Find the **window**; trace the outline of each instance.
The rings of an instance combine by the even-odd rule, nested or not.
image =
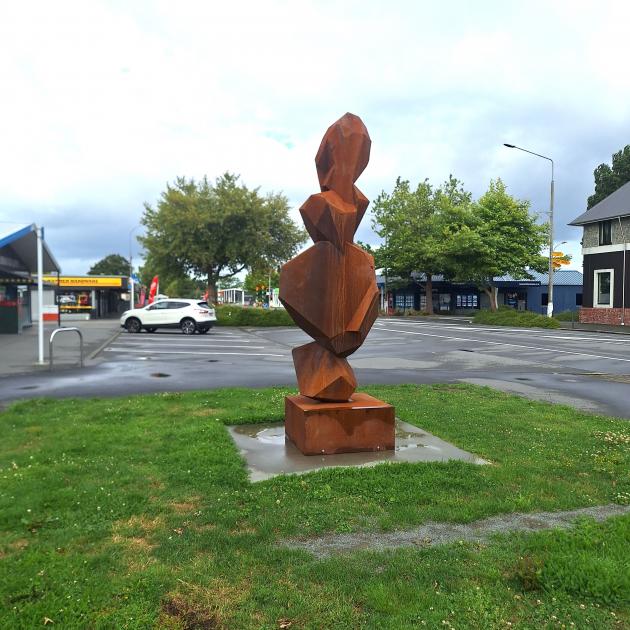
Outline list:
[[[405,293],[396,293],[396,302],[395,306],[399,309],[414,309],[414,298],[413,294]]]
[[[458,294],[455,301],[456,303],[456,308],[478,308],[478,296],[475,294],[470,294],[462,295]]]
[[[581,293],[576,293],[575,300],[576,307],[577,306],[582,306],[582,300],[583,294]]]
[[[599,222],[599,244],[600,246],[612,244],[612,220],[607,220]]]
[[[593,307],[612,307],[613,301],[614,270],[612,269],[607,269],[603,270],[596,270],[594,273],[594,288]]]
[[[185,302],[169,302],[168,305],[169,310],[172,310],[184,308],[189,306],[189,304]]]
[[[548,293],[542,293],[541,296],[541,305],[543,306],[547,306],[548,304]]]
[[[150,310],[161,310],[168,309],[169,307],[169,303],[164,301],[160,301],[152,305],[147,309]]]

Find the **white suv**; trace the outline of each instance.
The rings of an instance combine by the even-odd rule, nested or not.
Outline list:
[[[157,328],[180,328],[183,333],[189,335],[194,334],[196,330],[201,334],[205,334],[216,322],[215,310],[206,302],[198,300],[184,299],[162,299],[144,307],[125,311],[120,318],[120,325],[131,333],[138,333],[143,329],[153,333]]]

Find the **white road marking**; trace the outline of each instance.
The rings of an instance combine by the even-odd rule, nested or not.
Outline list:
[[[128,353],[151,354],[174,354],[197,355],[225,355],[248,356],[262,356],[283,357],[287,355],[265,353],[251,353],[229,352],[199,352],[170,350],[153,350],[149,351],[145,350],[129,350],[131,349],[119,350],[109,347],[104,350],[107,352]]]
[[[406,326],[410,326],[418,328],[435,328],[442,329],[444,328],[461,331],[497,333],[497,334],[512,333],[538,338],[546,338],[566,340],[585,341],[622,345],[626,345],[630,344],[630,339],[626,340],[619,339],[617,335],[612,336],[609,333],[606,337],[598,336],[579,337],[566,334],[570,332],[566,329],[562,331],[565,336],[560,336],[544,334],[542,329],[530,328],[493,327],[491,328],[464,326],[460,324],[420,322],[409,322],[393,322],[389,325]],[[379,330],[383,330],[383,324],[380,324]],[[574,332],[579,335],[579,329]],[[605,335],[608,333],[599,333]]]
[[[205,348],[209,348],[214,346],[218,346],[222,348],[237,348],[260,349],[265,349],[267,346],[253,346],[239,345],[225,344],[227,345],[219,344],[183,344],[175,343],[173,344],[169,344],[169,347],[182,347]],[[148,347],[144,344],[128,344],[122,345],[114,343],[108,347],[115,348],[119,348],[123,349],[129,347],[142,347],[148,352],[153,352],[152,348]]]
[[[394,329],[384,328],[380,330],[387,330],[392,332],[441,338],[453,340],[504,346],[537,350],[554,353],[565,354],[610,360],[630,362],[630,357],[629,359],[584,353],[558,349],[532,346],[493,341],[454,337],[446,335],[440,335],[432,333],[423,333],[415,331],[402,331]]]

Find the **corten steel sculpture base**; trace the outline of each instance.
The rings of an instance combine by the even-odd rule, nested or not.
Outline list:
[[[379,293],[376,283],[373,257],[352,242],[369,202],[354,184],[368,163],[371,142],[366,128],[357,116],[347,113],[326,131],[315,159],[321,192],[310,196],[300,209],[306,228],[314,242],[313,246],[284,265],[280,277],[280,301],[297,324],[316,341],[292,350],[301,397],[286,397],[285,433],[304,454],[334,453],[394,449],[394,408],[365,394],[354,394],[357,384],[353,371],[346,358],[362,345],[377,316]]]

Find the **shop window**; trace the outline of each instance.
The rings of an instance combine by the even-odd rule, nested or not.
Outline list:
[[[578,306],[582,306],[582,298],[583,294],[581,293],[576,293],[575,300],[575,305]]]
[[[610,245],[612,242],[612,220],[608,220],[604,221],[599,221],[599,246]]]
[[[457,294],[455,300],[456,304],[456,308],[478,308],[478,294],[464,294],[466,295]]]
[[[613,302],[613,288],[614,270],[610,269],[606,269],[604,270],[596,270],[594,273],[594,298],[593,302],[595,307],[611,307]]]
[[[405,293],[396,293],[396,308],[401,309],[412,310],[414,307],[414,298],[413,294]]]

